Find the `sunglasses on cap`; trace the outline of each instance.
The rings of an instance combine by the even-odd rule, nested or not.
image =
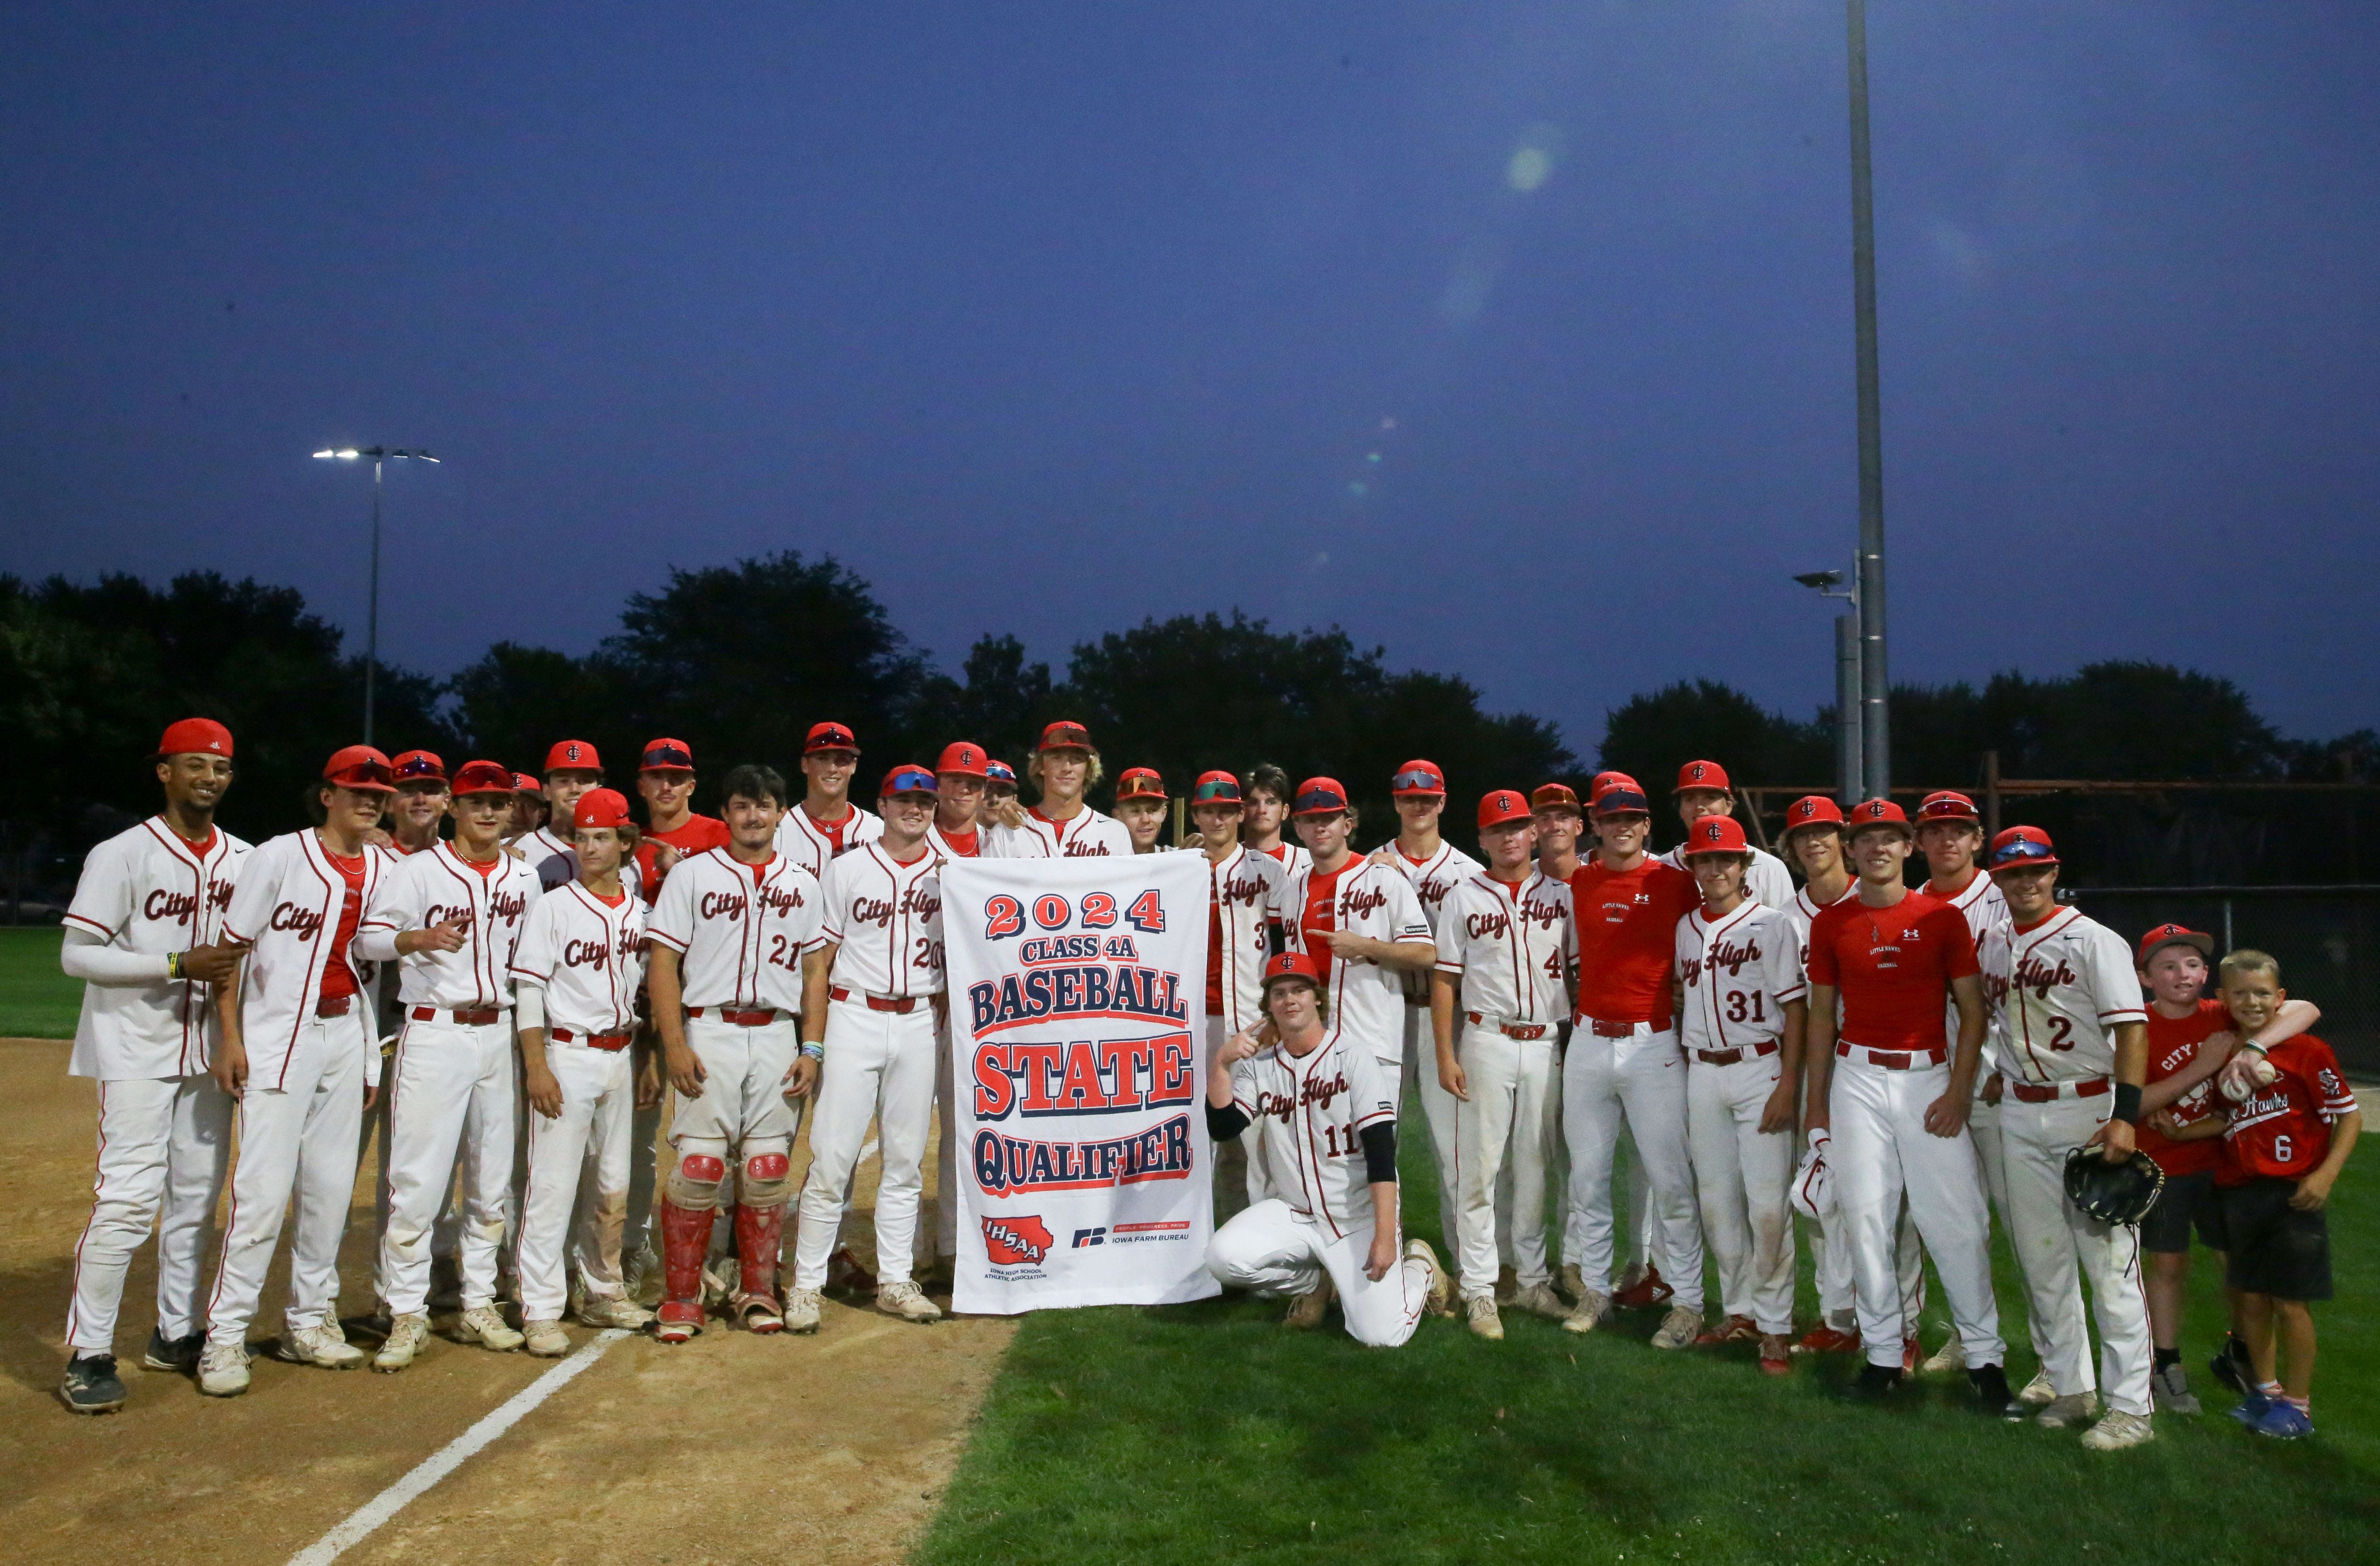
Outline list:
[[[439,780],[443,776],[437,761],[431,757],[417,754],[409,756],[393,768],[390,776],[398,781],[411,781],[419,779]]]
[[[1443,780],[1433,771],[1417,769],[1412,769],[1397,773],[1391,780],[1392,791],[1406,792],[1443,792]]]
[[[641,765],[644,771],[676,770],[693,771],[691,753],[683,747],[672,746],[655,746],[645,752]]]
[[[921,768],[904,768],[887,778],[880,792],[886,795],[904,793],[939,794],[938,783],[934,775]]]
[[[1239,805],[1244,803],[1238,784],[1233,781],[1220,780],[1196,784],[1191,799],[1194,806],[1228,804]]]
[[[1340,795],[1330,790],[1316,789],[1297,795],[1293,807],[1294,813],[1301,814],[1328,811],[1343,811],[1347,801]]]
[[[323,781],[336,786],[393,788],[393,771],[388,764],[378,761],[360,761],[341,769],[336,774],[326,777]]]
[[[1993,851],[1991,860],[1994,868],[2005,868],[2012,864],[2054,857],[2053,851],[2047,844],[2027,838],[2018,838],[2003,844]]]

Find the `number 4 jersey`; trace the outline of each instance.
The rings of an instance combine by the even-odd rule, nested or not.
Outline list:
[[[2115,1066],[2113,1030],[2121,1024],[2145,1022],[2145,1011],[2131,950],[2119,935],[2070,907],[2059,909],[2029,929],[2004,919],[1988,927],[1976,945],[1987,1002],[2001,1020],[1999,1069],[2015,1079],[2041,1086],[2109,1077]]]

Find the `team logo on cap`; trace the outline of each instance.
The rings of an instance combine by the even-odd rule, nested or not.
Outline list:
[[[565,761],[574,763],[580,761],[584,759],[584,747],[576,742],[569,742],[563,747],[563,758]]]
[[[1866,815],[1872,819],[1884,819],[1888,807],[1886,802],[1880,801],[1870,801],[1864,808]]]
[[[1814,798],[1803,798],[1792,807],[1793,813],[1804,820],[1815,816],[1818,808]]]
[[[1701,782],[1707,771],[1707,764],[1698,761],[1690,764],[1686,770],[1686,777],[1688,782]]]

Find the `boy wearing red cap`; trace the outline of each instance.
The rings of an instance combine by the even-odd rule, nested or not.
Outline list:
[[[1735,798],[1727,771],[1718,761],[1704,759],[1686,762],[1680,770],[1672,796],[1681,823],[1691,832],[1696,822],[1711,817],[1733,819]],[[1744,880],[1745,893],[1753,902],[1781,910],[1795,893],[1791,878],[1785,861],[1746,842],[1750,867]],[[1685,870],[1685,843],[1659,856],[1661,862]]]
[[[658,897],[660,886],[669,868],[681,858],[724,845],[729,837],[723,820],[693,811],[692,804],[698,779],[690,747],[685,741],[663,737],[648,742],[642,754],[636,785],[647,809],[647,824],[638,832],[633,860],[641,898],[649,905]]]
[[[1282,913],[1286,877],[1278,861],[1239,841],[1245,803],[1238,780],[1227,771],[1210,771],[1196,777],[1189,810],[1209,866],[1210,886],[1208,969],[1205,989],[1208,1046],[1210,1055],[1234,1034],[1262,1026],[1262,976],[1265,963],[1282,946]],[[1261,1137],[1251,1128],[1238,1137],[1216,1143],[1215,1208],[1218,1223],[1274,1194],[1264,1161]]]
[[[1171,800],[1160,776],[1153,768],[1129,768],[1118,780],[1115,816],[1126,830],[1135,855],[1161,852],[1157,840],[1164,824]]]
[[[543,769],[542,797],[547,812],[546,822],[513,841],[512,849],[526,859],[543,889],[552,890],[575,879],[577,868],[566,835],[571,830],[577,798],[602,783],[603,775],[599,755],[591,744],[579,740],[562,740],[550,747]]]
[[[400,862],[382,881],[358,930],[358,953],[398,968],[403,1025],[394,1059],[387,1169],[390,1217],[379,1255],[378,1284],[392,1317],[391,1331],[373,1365],[379,1371],[403,1370],[427,1341],[431,1234],[461,1152],[455,1193],[460,1218],[461,1336],[500,1353],[522,1342],[495,1305],[497,1262],[511,1214],[516,1117],[513,957],[529,909],[540,896],[540,883],[527,863],[504,852],[500,837],[510,809],[510,771],[488,761],[472,761],[458,770],[453,788],[455,839]]]
[[[231,1177],[232,1201],[208,1308],[207,1339],[197,1367],[202,1393],[237,1396],[250,1384],[246,1339],[286,1213],[297,1215],[280,1357],[330,1368],[359,1366],[365,1355],[346,1341],[335,1313],[338,1250],[352,1198],[362,1115],[378,1086],[380,1063],[362,998],[372,966],[350,949],[363,912],[395,861],[365,845],[394,789],[388,758],[370,747],[354,745],[331,756],[310,805],[317,825],[265,842],[244,863],[222,929],[225,941],[246,948],[239,972],[213,987],[220,1035],[211,1069],[218,1085],[237,1100],[238,1154]]]
[[[1046,725],[1026,773],[1040,791],[1039,802],[1028,810],[1012,801],[1002,802],[999,824],[990,830],[985,855],[993,857],[1045,857],[1129,855],[1135,852],[1131,835],[1120,821],[1087,806],[1084,795],[1104,776],[1101,759],[1084,726],[1068,720]]]
[[[392,759],[392,776],[396,787],[388,817],[389,847],[400,857],[425,851],[439,842],[439,823],[447,812],[451,799],[450,783],[443,759],[431,751],[417,749],[402,752]]]
[[[1237,1033],[1210,1056],[1206,1105],[1210,1137],[1220,1145],[1258,1126],[1272,1166],[1300,1171],[1295,1186],[1248,1208],[1214,1232],[1206,1265],[1223,1287],[1297,1295],[1300,1305],[1338,1293],[1349,1334],[1366,1346],[1397,1347],[1408,1341],[1425,1311],[1447,1312],[1450,1284],[1426,1240],[1399,1244],[1393,1069],[1373,1046],[1349,1037],[1330,1004],[1315,963],[1303,953],[1284,953],[1268,963],[1263,980],[1264,1009],[1279,1041],[1262,1045],[1253,1028]],[[1293,1307],[1286,1324],[1306,1328],[1318,1323],[1322,1312]]]
[[[946,746],[936,764],[936,814],[928,837],[935,851],[946,858],[981,857],[984,848],[982,815],[991,780],[991,768],[998,766],[978,745],[962,740]]]
[[[198,1299],[200,1252],[217,1201],[229,1147],[230,1099],[206,1072],[219,1034],[212,989],[234,972],[240,954],[222,939],[222,923],[250,845],[214,825],[215,808],[233,780],[233,741],[227,728],[208,719],[186,719],[166,727],[152,761],[164,800],[160,813],[95,846],[87,857],[64,921],[61,967],[86,985],[68,1073],[98,1080],[100,1152],[91,1217],[77,1249],[66,1338],[71,1355],[59,1393],[68,1409],[87,1414],[113,1411],[127,1400],[115,1363],[114,1338],[126,1271],[155,1222],[158,1232],[157,1320],[142,1360],[152,1369],[187,1371],[197,1363],[201,1341]]]
[[[541,784],[538,779],[528,774],[517,771],[513,774],[515,787],[513,814],[504,840],[508,847],[517,844],[519,840],[535,832],[546,819],[546,809]]]
[[[778,830],[776,848],[814,878],[822,880],[830,865],[838,857],[881,836],[882,825],[878,817],[856,806],[849,794],[861,755],[853,731],[838,722],[827,721],[813,724],[807,734],[801,766],[806,782],[806,798],[786,810]]]

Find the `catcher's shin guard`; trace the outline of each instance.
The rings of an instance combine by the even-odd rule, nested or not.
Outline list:
[[[783,1204],[760,1208],[745,1203],[735,1209],[735,1228],[740,1272],[740,1288],[732,1305],[749,1330],[763,1334],[783,1329],[782,1306],[777,1294],[779,1258],[785,1208]]]
[[[715,1218],[715,1209],[681,1208],[666,1197],[659,1203],[663,1244],[665,1297],[658,1314],[656,1334],[665,1341],[684,1341],[699,1331],[702,1319],[703,1267]]]

